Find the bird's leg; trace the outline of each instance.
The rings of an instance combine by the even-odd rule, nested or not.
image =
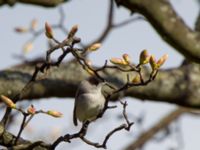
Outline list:
[[[86,135],[87,129],[90,123],[90,121],[86,120],[88,121],[85,121],[82,125],[82,127],[79,133],[80,137],[82,137]]]

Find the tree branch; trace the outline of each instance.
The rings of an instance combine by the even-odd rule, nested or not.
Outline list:
[[[145,144],[155,136],[155,134],[156,134],[160,131],[166,127],[172,122],[182,115],[183,113],[188,112],[188,110],[184,108],[180,107],[181,108],[178,108],[171,112],[161,119],[161,120],[148,130],[143,132],[137,139],[136,141],[135,141],[125,148],[125,150],[136,150],[138,148],[142,148],[144,145]]]
[[[33,143],[27,140],[25,140],[21,138],[20,137],[17,143],[19,145],[12,147],[14,150],[23,149],[30,149],[28,148],[32,149],[35,148],[35,150],[49,150],[47,149],[51,146],[41,141],[38,141]],[[0,124],[0,145],[5,146],[9,149],[9,147],[13,146],[14,143],[16,138],[14,135],[7,131],[6,130],[2,124]]]
[[[146,99],[154,101],[160,101],[165,102],[196,108],[200,108],[200,80],[199,76],[200,72],[200,65],[192,63],[182,66],[176,69],[172,69],[164,70],[159,71],[155,81],[146,86],[140,87],[133,87],[121,93],[116,94],[111,98],[114,102],[121,95],[126,96],[133,97],[141,99]],[[57,67],[51,68],[49,73],[46,79],[41,80],[37,81],[29,88],[24,92],[23,99],[32,99],[54,97],[74,97],[78,84],[85,78],[89,77],[88,73],[84,70],[82,68],[77,62],[72,60],[71,62],[61,64],[58,69]],[[34,71],[34,64],[29,64],[25,63],[0,72],[0,94],[6,95],[12,99],[24,86],[30,79],[33,71]],[[114,69],[109,68],[104,72],[99,72],[104,75],[106,80],[112,83],[113,85],[118,86],[125,84],[127,81],[127,73],[123,73],[113,68]],[[147,69],[144,73],[144,78],[150,76]],[[107,88],[104,92],[109,93],[111,89]]]
[[[175,11],[169,1],[165,0],[153,0],[155,1],[147,0],[116,0],[116,2],[119,6],[123,6],[130,10],[132,12],[136,12],[140,13],[145,16],[154,28],[159,34],[163,40],[164,40],[176,49],[183,55],[188,59],[200,63],[200,34],[189,28]]]
[[[11,6],[12,6],[16,3],[21,3],[34,5],[46,7],[54,7],[58,6],[58,5],[68,1],[69,0],[0,0],[0,6],[7,4]]]

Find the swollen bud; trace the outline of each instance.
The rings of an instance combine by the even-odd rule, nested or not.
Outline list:
[[[19,33],[24,33],[28,32],[28,29],[24,27],[17,27],[16,26],[15,31]]]
[[[136,84],[141,83],[141,80],[139,75],[138,74],[133,78],[132,83]]]
[[[33,19],[31,22],[31,29],[35,30],[37,28],[38,24],[38,20],[37,19]]]
[[[53,32],[51,27],[46,21],[45,23],[45,33],[48,38],[51,39],[53,38]]]
[[[9,107],[13,109],[17,108],[16,107],[16,104],[9,98],[3,95],[1,95],[1,100]]]
[[[33,115],[35,114],[36,110],[34,106],[32,105],[30,105],[27,110],[27,113]]]
[[[141,65],[149,63],[150,56],[147,50],[143,50],[140,54],[140,60],[139,60]]]
[[[27,42],[23,47],[23,53],[25,54],[29,52],[33,49],[33,43],[31,42]]]
[[[123,54],[122,56],[124,60],[127,64],[130,64],[130,56],[127,54]]]
[[[120,58],[111,58],[110,61],[112,64],[119,65],[123,65],[123,66],[127,65],[127,62],[124,62],[126,61]]]
[[[68,38],[73,38],[76,33],[78,30],[78,25],[74,25],[71,29],[68,35]]]
[[[89,51],[94,51],[98,50],[101,46],[101,43],[97,43],[93,44],[86,49]]]
[[[158,69],[158,68],[155,57],[153,56],[155,55],[151,55],[150,58],[149,62],[151,66],[152,70],[154,70]]]
[[[47,111],[47,114],[53,117],[59,118],[60,116],[61,118],[63,114],[57,111],[52,110],[48,110],[50,111]]]
[[[162,56],[157,62],[157,67],[160,68],[165,62],[168,58],[168,54],[166,54]]]

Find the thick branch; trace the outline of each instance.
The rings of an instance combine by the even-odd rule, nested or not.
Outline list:
[[[192,60],[193,61],[200,63],[200,33],[196,32],[189,28],[177,14],[173,8],[168,0],[116,0],[117,3],[127,8],[131,11],[134,12],[138,12],[145,16],[149,21],[156,31],[160,34],[161,38],[167,42],[176,49],[187,58]]]
[[[141,147],[154,137],[156,133],[157,133],[166,127],[172,122],[175,120],[184,113],[187,112],[188,112],[188,110],[184,108],[179,108],[171,112],[164,117],[157,123],[147,131],[146,131],[138,137],[136,141],[135,141],[126,148],[124,149],[127,150],[136,150],[138,148],[143,148]]]
[[[62,2],[66,2],[69,0],[0,0],[0,6],[3,5],[7,4],[11,6],[12,6],[16,3],[20,3],[29,4],[41,6],[46,7],[52,7],[59,6],[57,5],[64,3]]]
[[[176,69],[172,69],[160,71],[159,72],[156,78],[156,80],[146,86],[136,87],[131,88],[124,92],[114,96],[111,100],[116,100],[120,96],[124,96],[135,97],[141,99],[146,99],[156,101],[160,101],[172,103],[195,108],[200,108],[200,80],[199,76],[200,72],[200,66],[197,64],[189,64],[183,66]],[[60,65],[58,69],[57,67],[51,69],[45,79],[33,83],[31,87],[26,91],[25,91],[23,99],[45,98],[50,97],[74,97],[77,86],[79,82],[89,76],[81,67],[81,66],[74,61],[73,61]],[[31,76],[34,70],[34,65],[27,65],[23,64],[23,65],[13,67],[13,68],[6,70],[0,72],[0,94],[4,94],[11,98],[15,96],[23,87],[27,83]],[[127,75],[126,73],[122,73],[116,70],[112,69],[107,69],[105,75],[107,80],[111,82],[117,86],[121,86],[126,83]],[[111,89],[108,88],[104,90],[108,93]],[[143,75],[148,77],[148,71]]]
[[[0,145],[3,146],[7,147],[9,150],[9,147],[12,147],[13,150],[26,149],[32,149],[34,148],[36,150],[47,150],[49,147],[49,145],[44,143],[44,142],[39,141],[37,142],[32,143],[32,142],[25,140],[21,138],[19,139],[17,143],[18,145],[13,147],[14,142],[16,137],[12,134],[10,132],[6,131],[4,127],[0,124]]]

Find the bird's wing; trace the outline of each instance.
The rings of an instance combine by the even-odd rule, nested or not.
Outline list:
[[[80,88],[79,88],[76,93],[75,98],[74,104],[73,117],[73,122],[76,127],[78,125],[76,113],[76,103],[78,96],[80,93]]]
[[[82,94],[90,92],[90,90],[94,88],[94,86],[90,84],[87,80],[85,80],[81,82],[77,90],[75,97],[74,107],[73,116],[73,121],[75,126],[77,126],[78,125],[76,113],[76,101],[79,95],[83,95]],[[84,87],[87,86],[87,88]]]
[[[73,122],[76,127],[78,124],[76,114],[76,103],[75,105],[76,101],[74,104],[73,117]]]

